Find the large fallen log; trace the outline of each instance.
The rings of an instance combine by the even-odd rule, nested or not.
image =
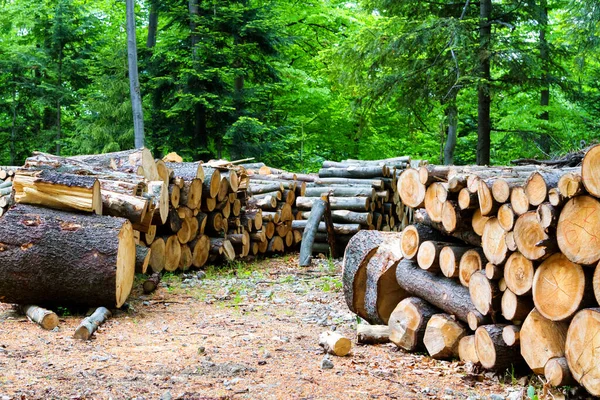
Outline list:
[[[149,150],[144,148],[92,155],[83,155],[70,157],[71,159],[83,162],[92,166],[135,174],[144,176],[149,180],[161,180],[155,163],[154,158]]]
[[[125,219],[90,215],[74,214],[26,205],[17,205],[6,214],[0,227],[0,299],[5,302],[24,304],[73,304],[90,306],[105,305],[111,307],[120,307],[126,300],[131,290],[134,276],[136,251],[131,223]]]

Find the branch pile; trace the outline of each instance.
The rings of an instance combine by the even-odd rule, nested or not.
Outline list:
[[[427,166],[403,171],[397,180],[398,192],[403,203],[414,210],[414,223],[399,233],[363,231],[352,238],[345,252],[343,279],[345,298],[350,309],[370,323],[389,325],[389,340],[407,350],[426,349],[433,358],[460,358],[488,369],[505,370],[512,365],[526,364],[534,373],[544,375],[550,384],[560,386],[576,381],[594,395],[600,395],[600,361],[593,353],[600,343],[597,333],[600,329],[600,241],[600,145],[589,149],[580,167],[558,169],[540,165],[528,165],[509,167],[467,167]]]

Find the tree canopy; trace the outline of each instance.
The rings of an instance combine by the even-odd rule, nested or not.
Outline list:
[[[325,159],[361,158],[372,159],[406,154],[436,163],[506,163],[515,158],[547,158],[590,144],[597,136],[600,113],[600,6],[594,1],[535,0],[427,1],[413,0],[309,1],[249,0],[134,1],[139,80],[146,145],[158,156],[174,150],[187,159],[254,157],[269,164],[299,171],[312,171]],[[65,155],[123,150],[135,146],[129,82],[126,3],[122,0],[67,0],[28,2],[21,0],[3,0],[0,15],[0,144],[0,165],[20,164],[34,149]]]

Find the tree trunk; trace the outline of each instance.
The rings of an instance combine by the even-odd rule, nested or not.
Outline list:
[[[345,210],[362,212],[369,211],[370,205],[370,198],[362,197],[355,197],[351,198],[347,197],[331,197],[329,198],[331,209],[334,210]],[[303,197],[301,196],[296,198],[296,204],[299,210],[310,210],[316,200],[320,199],[317,197]]]
[[[135,0],[126,0],[127,32],[128,64],[129,69],[130,95],[132,106],[134,129],[134,144],[135,148],[140,148],[144,146],[144,127],[142,101],[138,73],[137,45],[136,38],[135,5]]]
[[[448,127],[447,138],[444,147],[444,165],[450,165],[454,164],[454,153],[457,141],[458,119],[458,110],[455,104],[453,103],[448,106],[446,111]]]
[[[546,37],[546,32],[548,28],[548,11],[547,0],[540,0],[539,9],[539,17],[538,21],[539,25],[539,48],[542,74],[541,75],[541,80],[542,88],[540,94],[540,105],[543,111],[540,115],[540,119],[544,121],[549,121],[549,113],[548,109],[550,98],[550,75],[549,71],[550,65],[549,46]],[[544,126],[541,134],[538,140],[538,144],[540,148],[545,155],[550,155],[550,139],[549,135],[544,133],[548,126]]]
[[[520,343],[521,353],[526,362],[535,374],[543,374],[545,365],[549,359],[556,357],[561,357],[565,355],[565,343],[567,336],[567,330],[569,326],[567,322],[554,322],[545,318],[534,308],[524,321],[520,331]],[[586,329],[582,325],[579,329]]]
[[[423,339],[428,321],[434,314],[438,314],[439,310],[418,297],[410,297],[401,301],[396,307],[390,315],[388,323],[390,330],[390,341],[406,351],[413,351],[424,348]]]
[[[1,258],[0,279],[0,296],[5,302],[25,304],[72,304],[92,306],[103,305],[120,307],[128,297],[133,284],[135,265],[135,245],[131,223],[125,219],[76,214],[17,204],[6,214],[0,227]]]
[[[159,4],[160,6],[159,0],[150,0],[150,7],[148,25],[148,32],[146,46],[147,48],[152,50],[156,44],[156,39],[158,26],[159,12]]]
[[[479,42],[480,40],[479,57],[479,65],[481,81],[478,86],[478,132],[477,155],[477,165],[490,165],[490,135],[491,131],[490,108],[491,101],[490,90],[491,70],[490,66],[491,50],[491,24],[492,0],[480,0]]]

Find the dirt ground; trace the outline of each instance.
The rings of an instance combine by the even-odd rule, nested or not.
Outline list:
[[[341,289],[339,261],[318,260],[308,269],[298,269],[296,256],[290,255],[250,264],[236,264],[218,268],[208,268],[205,275],[196,271],[166,276],[158,291],[148,296],[141,294],[138,280],[126,311],[116,311],[113,318],[103,325],[90,341],[78,341],[71,337],[83,315],[70,316],[64,309],[58,331],[44,331],[15,312],[10,305],[0,303],[0,399],[47,399],[51,398],[90,399],[335,399],[419,398],[440,399],[470,398],[517,399],[524,397],[528,384],[539,378],[474,373],[459,362],[434,361],[422,354],[411,354],[398,350],[394,345],[354,346],[350,356],[331,358],[333,369],[320,368],[324,355],[317,342],[320,332],[334,328],[354,340],[357,320],[347,309]]]

